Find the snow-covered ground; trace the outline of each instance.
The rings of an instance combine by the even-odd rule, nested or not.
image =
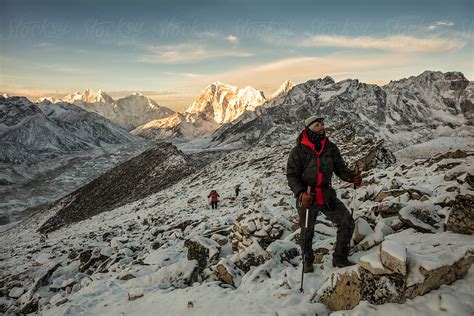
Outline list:
[[[335,240],[336,228],[320,215],[312,249],[327,248],[328,252],[315,267],[315,272],[305,275],[305,293],[299,293],[301,270],[301,255],[283,260],[281,254],[290,249],[298,249],[296,233],[287,227],[295,217],[294,199],[287,185],[285,174],[289,144],[277,147],[258,147],[230,152],[193,175],[154,195],[53,232],[43,240],[35,230],[46,218],[46,214],[36,214],[17,226],[1,234],[3,244],[1,252],[3,286],[15,284],[15,291],[8,294],[21,296],[19,302],[0,297],[0,305],[19,304],[29,298],[27,290],[31,288],[33,280],[58,263],[62,264],[35,293],[40,296],[39,304],[42,315],[181,315],[288,315],[329,314],[330,310],[317,300],[318,293],[333,276],[358,268],[334,269],[331,264],[332,246]],[[381,170],[374,170],[364,175],[367,185],[358,190],[354,218],[365,217],[371,224],[373,234],[365,237],[367,249],[354,244],[352,258],[356,262],[373,254],[381,240],[391,240],[407,249],[411,283],[423,281],[418,271],[420,265],[429,270],[459,260],[468,251],[474,251],[474,236],[440,232],[435,234],[416,232],[413,228],[405,227],[396,232],[392,228],[399,224],[398,216],[381,217],[373,214],[374,207],[389,203],[398,203],[406,207],[419,203],[406,193],[377,200],[381,193],[396,187],[406,190],[414,188],[428,196],[428,201],[440,216],[449,214],[449,207],[434,206],[441,202],[446,203],[458,194],[473,194],[466,182],[461,184],[455,181],[474,169],[473,156],[461,159],[442,159],[430,167],[417,161],[408,167],[397,165]],[[196,279],[191,277],[199,263],[189,259],[185,241],[195,238],[206,238],[211,253],[219,255],[219,263],[238,260],[244,246],[239,244],[239,250],[232,249],[237,225],[258,221],[254,217],[270,220],[283,228],[283,233],[264,250],[252,236],[253,244],[247,248],[258,253],[271,252],[271,258],[243,273],[235,275],[234,286],[226,284],[218,276],[215,262],[206,266]],[[464,278],[420,297],[409,299],[403,304],[390,303],[374,305],[362,300],[352,311],[338,311],[334,315],[393,315],[403,313],[407,315],[472,315],[474,308],[474,271],[472,267]],[[105,272],[88,274],[78,271],[82,264],[76,255],[89,249],[111,260]],[[211,210],[207,196],[211,189],[216,189],[221,197],[218,210]],[[346,184],[336,191],[349,208],[353,191]],[[240,185],[240,196],[235,198],[234,187]],[[218,246],[215,240],[221,239],[229,241]],[[439,184],[449,174],[453,180]],[[441,232],[447,219],[441,216]],[[242,214],[250,214],[249,218],[242,220]]]

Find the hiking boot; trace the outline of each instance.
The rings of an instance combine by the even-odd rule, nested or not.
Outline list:
[[[303,271],[305,273],[310,273],[314,272],[314,270],[313,263],[309,260],[306,259],[304,264]]]
[[[335,258],[334,256],[332,261],[333,267],[337,267],[339,268],[351,266],[355,265],[355,263],[351,261],[346,258]]]

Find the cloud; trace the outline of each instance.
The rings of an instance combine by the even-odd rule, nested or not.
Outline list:
[[[345,79],[350,75],[354,78],[360,78],[363,74],[365,78],[374,78],[374,82],[386,76],[380,76],[390,68],[394,68],[412,63],[414,58],[402,54],[392,53],[380,53],[376,54],[358,53],[334,53],[323,56],[306,56],[283,59],[259,65],[252,65],[236,68],[223,72],[205,75],[202,75],[198,78],[189,79],[185,78],[176,78],[172,85],[182,87],[183,90],[192,92],[197,94],[211,82],[218,81],[225,82],[240,87],[244,87],[248,85],[264,91],[266,95],[270,95],[285,81],[289,79],[296,83],[305,81],[316,78],[321,78],[327,75],[331,75],[336,79]]]
[[[313,35],[300,41],[297,45],[301,47],[332,47],[347,48],[370,49],[375,49],[396,52],[433,52],[450,50],[462,48],[465,44],[465,42],[457,39],[448,39],[436,37],[428,37],[424,38],[402,35],[390,36],[377,38],[367,36],[353,37],[334,35]]]
[[[231,49],[214,49],[208,48],[200,44],[193,44],[185,43],[183,44],[155,46],[149,46],[145,48],[148,54],[140,56],[139,61],[151,63],[173,64],[182,63],[190,63],[214,58],[225,57],[248,57],[253,56],[253,53]]]
[[[238,37],[233,35],[230,35],[225,38],[229,41],[229,42],[234,43],[239,41],[239,38]]]
[[[455,25],[455,23],[450,21],[438,21],[428,26],[427,29],[431,31],[441,27],[450,27]]]

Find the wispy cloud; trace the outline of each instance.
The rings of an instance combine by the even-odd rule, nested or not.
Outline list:
[[[160,72],[165,75],[175,76],[179,76],[189,78],[197,78],[205,76],[206,75],[201,74],[186,72]]]
[[[197,93],[210,83],[217,80],[241,87],[249,85],[262,90],[268,95],[272,93],[285,81],[289,79],[296,83],[305,81],[310,79],[319,78],[329,75],[342,79],[351,75],[352,78],[360,78],[363,73],[365,78],[374,78],[373,82],[380,83],[381,74],[388,68],[395,68],[399,66],[409,64],[413,62],[413,58],[404,54],[392,53],[366,54],[361,52],[357,54],[351,53],[335,53],[319,57],[309,56],[291,58],[287,58],[259,65],[248,66],[235,68],[231,70],[202,76],[196,79],[177,78],[174,85],[188,87],[188,91],[192,91]]]
[[[89,68],[80,67],[63,64],[56,63],[52,64],[36,64],[37,67],[47,69],[45,70],[64,73],[69,74],[91,74],[96,72],[93,69]]]
[[[450,21],[438,21],[428,26],[427,29],[428,30],[430,31],[435,30],[441,27],[450,27],[455,25],[455,23]]]
[[[148,46],[145,48],[148,53],[139,57],[139,61],[151,63],[175,64],[180,63],[190,63],[220,57],[248,57],[253,56],[253,53],[234,49],[221,49],[209,48],[199,44],[182,43],[184,44],[155,46]]]
[[[375,38],[377,37],[364,36],[354,37],[334,35],[314,35],[301,40],[297,45],[301,47],[330,47],[349,48],[370,49],[374,49],[398,52],[431,52],[444,51],[462,48],[465,44],[465,42],[458,39],[449,39],[437,37],[424,37],[426,38],[401,35],[383,37]]]

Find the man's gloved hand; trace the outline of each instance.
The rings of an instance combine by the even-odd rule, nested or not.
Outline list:
[[[300,193],[299,197],[299,201],[300,201],[303,208],[305,209],[309,207],[309,206],[312,202],[313,198],[311,194],[305,191],[301,193]]]
[[[350,182],[354,184],[355,187],[357,187],[361,186],[362,182],[362,177],[360,173],[357,174],[350,179]]]

